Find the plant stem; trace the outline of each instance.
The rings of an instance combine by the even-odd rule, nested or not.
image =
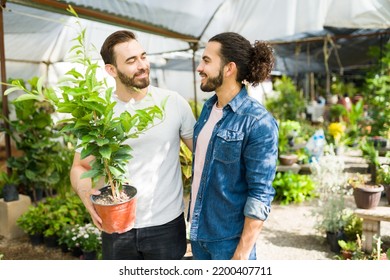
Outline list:
[[[105,158],[104,163],[104,164],[107,176],[108,176],[108,180],[110,185],[112,194],[114,201],[114,203],[116,203],[118,202],[118,198],[115,185],[111,175],[111,173],[108,166],[107,160]]]

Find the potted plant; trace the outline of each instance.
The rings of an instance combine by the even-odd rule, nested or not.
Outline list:
[[[345,132],[345,125],[341,122],[331,122],[328,127],[328,131],[331,137],[331,139],[330,143],[334,144],[335,153],[337,154],[341,154],[344,147],[343,139]]]
[[[54,112],[54,106],[46,100],[42,100],[30,99],[23,102],[11,102],[15,109],[16,119],[10,120],[6,120],[9,124],[9,130],[6,132],[11,136],[15,143],[17,148],[20,153],[7,159],[7,165],[17,173],[20,183],[20,191],[31,196],[32,201],[35,203],[41,200],[45,194],[47,196],[52,196],[57,189],[56,187],[66,181],[64,175],[69,172],[71,162],[65,162],[65,153],[70,154],[70,150],[65,144],[60,141],[61,136],[54,124],[52,116]],[[39,81],[38,77],[34,77],[26,83],[20,79],[16,79],[10,80],[11,83],[18,84],[32,91],[36,91]]]
[[[84,225],[77,225],[74,227],[74,231],[72,231],[74,235],[72,239],[76,242],[76,246],[80,248],[82,251],[85,259],[96,259],[98,254],[101,252],[102,248],[101,233],[92,223],[88,223]]]
[[[66,73],[65,77],[59,82],[58,87],[49,87],[43,88],[43,79],[38,80],[37,89],[30,91],[18,83],[12,85],[4,94],[20,89],[26,93],[15,100],[19,102],[26,100],[47,100],[53,104],[57,112],[67,114],[68,118],[59,121],[59,123],[65,124],[61,131],[73,134],[79,139],[78,147],[82,148],[81,155],[82,159],[92,155],[95,159],[91,164],[91,169],[83,174],[81,178],[91,178],[95,187],[103,177],[104,181],[104,187],[100,189],[101,194],[91,197],[98,215],[103,219],[102,226],[104,231],[108,233],[128,231],[134,224],[136,201],[136,188],[125,183],[129,178],[125,177],[127,163],[132,158],[131,154],[132,148],[124,143],[128,138],[135,138],[154,125],[154,120],[163,118],[163,109],[165,103],[138,110],[132,115],[126,111],[119,116],[115,115],[114,107],[115,103],[110,99],[114,88],[108,87],[105,80],[98,80],[97,73],[100,68],[97,62],[93,62],[89,52],[90,48],[85,43],[85,31],[78,20],[77,23],[80,30],[78,36],[74,39],[75,43],[69,53],[72,62],[82,66],[83,71],[79,71],[74,68]],[[115,223],[110,219],[111,213],[122,216],[114,218]],[[69,6],[68,11],[77,18],[76,12]]]
[[[278,139],[279,143],[278,145],[279,161],[281,165],[292,165],[298,161],[298,155],[293,151],[294,144],[294,140],[298,135],[301,129],[300,123],[297,121],[286,120],[279,123],[279,135]]]
[[[334,155],[335,154],[326,154],[317,161],[314,157],[313,161],[310,165],[312,173],[312,177],[317,187],[316,190],[317,192],[318,202],[317,206],[313,209],[312,214],[316,217],[315,228],[321,233],[326,234],[326,239],[330,247],[331,251],[338,253],[341,250],[337,240],[345,240],[346,236],[344,232],[344,228],[347,223],[345,216],[347,213],[345,198],[350,192],[345,186],[347,182],[347,178],[343,171],[345,167],[345,164],[342,158]]]
[[[2,191],[2,196],[5,202],[8,202],[15,201],[19,200],[18,186],[20,181],[17,174],[14,169],[9,176],[7,172],[1,172],[0,175],[0,188]]]
[[[30,241],[32,245],[37,245],[43,243],[43,233],[45,230],[45,223],[46,217],[44,213],[44,206],[41,202],[37,205],[30,206],[28,210],[24,213],[16,220],[16,224],[29,236]]]
[[[363,158],[367,161],[368,165],[368,171],[371,175],[371,182],[374,183],[376,182],[377,170],[377,169],[379,165],[379,154],[378,150],[374,147],[374,144],[366,139],[362,139],[364,140],[361,142],[359,147],[362,153]]]
[[[343,259],[352,259],[354,252],[356,252],[358,248],[356,241],[351,241],[339,240],[338,243],[341,249],[341,252]]]
[[[353,188],[353,194],[356,205],[358,208],[367,209],[371,209],[377,207],[379,203],[381,196],[382,192],[384,189],[382,185],[378,185],[374,183],[367,183],[363,175],[361,174],[354,174],[356,175],[348,179],[349,186]]]

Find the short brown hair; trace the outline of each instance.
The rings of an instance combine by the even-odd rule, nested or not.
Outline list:
[[[105,64],[112,64],[116,66],[116,59],[115,54],[113,49],[117,44],[130,41],[132,40],[136,40],[136,37],[134,33],[130,31],[124,30],[120,30],[113,33],[107,37],[102,46],[101,49],[100,53]]]

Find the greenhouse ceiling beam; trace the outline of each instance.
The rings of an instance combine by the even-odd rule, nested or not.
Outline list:
[[[158,26],[128,18],[124,18],[117,15],[111,14],[106,12],[72,4],[72,7],[81,18],[85,18],[90,20],[97,21],[111,25],[115,25],[161,36],[181,40],[187,42],[198,42],[200,38],[180,33]],[[7,0],[9,2],[22,5],[49,11],[62,14],[71,15],[67,11],[69,3],[52,0]]]

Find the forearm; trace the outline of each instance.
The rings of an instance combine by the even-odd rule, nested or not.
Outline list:
[[[247,260],[253,248],[262,229],[263,225],[264,222],[261,220],[245,217],[243,232],[242,231],[241,237],[235,252],[232,258],[234,260]]]
[[[73,190],[77,193],[87,210],[90,214],[92,218],[95,225],[101,230],[101,218],[97,214],[93,206],[90,196],[92,194],[98,194],[99,191],[92,189],[92,182],[90,178],[81,178],[81,175],[88,170],[85,164],[80,164],[79,155],[75,155],[75,160],[70,172],[70,179]]]
[[[83,200],[90,194],[92,187],[92,183],[90,178],[87,178],[81,179],[81,175],[88,170],[81,166],[73,166],[71,170],[70,178],[72,187],[74,191],[78,194],[81,199]]]

